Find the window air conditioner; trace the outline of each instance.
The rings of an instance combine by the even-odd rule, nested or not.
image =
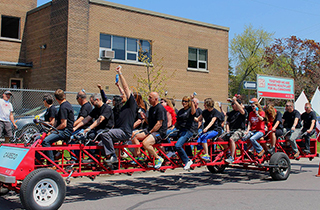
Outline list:
[[[104,59],[113,59],[115,54],[115,52],[111,50],[102,50],[101,53],[101,58]]]

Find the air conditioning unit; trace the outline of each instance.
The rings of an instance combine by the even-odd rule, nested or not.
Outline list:
[[[115,52],[111,50],[102,50],[101,53],[101,58],[104,59],[113,59],[115,55]]]

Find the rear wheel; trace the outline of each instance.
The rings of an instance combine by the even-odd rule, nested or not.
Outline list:
[[[289,177],[291,169],[291,166],[290,161],[288,157],[285,153],[281,152],[276,152],[278,153],[273,154],[270,159],[270,166],[271,164],[270,170],[270,174],[273,180],[285,180]],[[272,167],[273,166],[275,167]]]
[[[214,166],[207,166],[208,170],[212,173],[223,173],[226,167],[226,165],[216,165]]]
[[[20,198],[23,205],[27,210],[39,209],[40,210],[47,210],[58,209],[62,204],[65,198],[66,191],[66,187],[63,179],[60,174],[55,171],[50,169],[42,168],[31,172],[23,181],[21,187],[20,194]]]

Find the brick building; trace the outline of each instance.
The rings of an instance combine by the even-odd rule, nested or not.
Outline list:
[[[96,84],[101,83],[110,95],[119,93],[114,84],[115,68],[119,64],[123,66],[123,72],[127,79],[130,86],[137,87],[138,83],[134,75],[145,75],[146,67],[139,60],[139,55],[143,53],[155,62],[162,60],[162,64],[169,77],[173,71],[175,74],[167,83],[168,96],[179,99],[196,91],[200,100],[210,96],[219,101],[225,101],[228,93],[228,28],[211,24],[186,19],[112,3],[100,0],[55,0],[36,8],[36,0],[19,0],[19,5],[14,5],[13,1],[5,0],[6,4],[10,5],[10,10],[6,9],[1,5],[0,11],[2,19],[7,16],[18,17],[20,21],[18,37],[14,38],[5,38],[1,35],[0,43],[1,49],[0,59],[1,65],[1,70],[0,86],[5,87],[11,86],[10,79],[20,79],[22,88],[51,89],[61,88],[70,91],[77,91],[82,88],[89,92],[97,92]]]

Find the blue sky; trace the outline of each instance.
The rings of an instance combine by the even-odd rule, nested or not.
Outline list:
[[[294,35],[303,39],[312,39],[320,43],[320,0],[200,0],[196,1],[192,0],[163,0],[159,1],[151,0],[108,0],[111,2],[139,8],[162,13],[199,21],[229,27],[229,41],[233,38],[235,34],[240,34],[244,31],[244,26],[251,24],[256,29],[263,29],[268,32],[275,32],[274,38],[285,38]],[[50,1],[48,0],[38,0],[38,6]]]

